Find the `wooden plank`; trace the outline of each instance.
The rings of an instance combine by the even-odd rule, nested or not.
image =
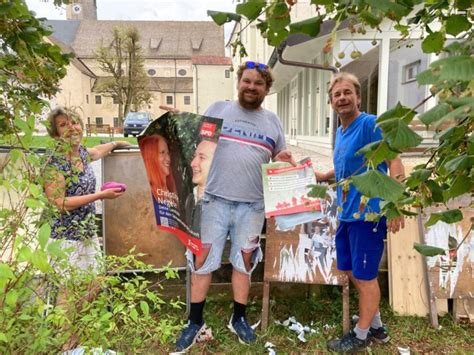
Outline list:
[[[408,217],[405,221],[405,228],[397,233],[393,234],[389,233],[388,242],[389,288],[390,304],[395,312],[401,315],[411,315],[424,316],[428,314],[429,310],[429,302],[426,290],[425,280],[425,276],[423,272],[423,258],[413,247],[414,242],[420,242],[417,219]]]

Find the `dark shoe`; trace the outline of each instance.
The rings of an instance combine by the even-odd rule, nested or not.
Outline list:
[[[185,351],[192,347],[195,343],[201,332],[205,327],[204,323],[200,325],[188,321],[187,326],[183,329],[179,338],[176,343],[176,351],[179,352]]]
[[[371,327],[369,329],[369,334],[368,336],[377,343],[382,344],[388,343],[391,339],[385,326],[376,329]],[[359,319],[359,315],[353,315],[351,321],[352,327],[356,326]]]
[[[341,353],[352,353],[360,351],[364,351],[368,346],[370,342],[369,336],[365,341],[358,338],[352,329],[348,334],[344,335],[342,338],[333,340],[329,342],[327,347],[329,351]]]
[[[228,327],[233,333],[237,334],[240,343],[244,344],[248,344],[256,342],[256,336],[254,331],[249,325],[244,317],[241,317],[236,320],[231,319],[228,325]]]

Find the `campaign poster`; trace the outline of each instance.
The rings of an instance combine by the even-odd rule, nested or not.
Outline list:
[[[289,163],[277,162],[262,165],[262,172],[264,192],[265,210],[265,214],[267,218],[274,216],[297,214],[297,213],[317,211],[321,211],[320,199],[308,197],[310,189],[307,185],[316,184],[315,176],[311,161],[308,157],[298,162],[297,166],[293,166]]]
[[[159,229],[173,233],[190,251],[197,255],[201,255],[200,226],[200,199],[204,192],[207,181],[207,176],[222,128],[222,119],[204,116],[185,112],[177,113],[167,112],[149,124],[138,138],[138,142],[145,167],[150,186],[157,226]]]

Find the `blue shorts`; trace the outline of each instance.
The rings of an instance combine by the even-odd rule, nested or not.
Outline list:
[[[191,270],[197,274],[207,274],[216,270],[220,267],[223,251],[227,240],[227,236],[230,236],[231,244],[231,249],[229,259],[235,269],[240,272],[250,275],[263,256],[260,245],[260,238],[265,218],[264,211],[264,200],[256,202],[242,202],[232,201],[212,195],[206,193],[202,199],[201,234],[201,240],[204,248],[210,248],[207,258],[201,268],[195,270],[191,254],[187,253],[189,263]],[[252,270],[247,271],[243,261],[242,252],[251,253]]]
[[[352,271],[353,276],[357,279],[362,280],[371,280],[377,278],[378,272],[379,264],[383,254],[384,246],[384,241],[387,231],[386,219],[382,218],[379,222],[368,222],[364,221],[350,222],[346,222],[340,221],[336,234],[336,243],[337,265],[338,269],[344,271]]]

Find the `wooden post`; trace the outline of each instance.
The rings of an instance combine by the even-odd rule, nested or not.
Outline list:
[[[349,280],[347,280],[347,282],[342,286],[343,290],[343,334],[347,334],[350,330],[350,313],[349,292]]]
[[[266,329],[268,325],[269,315],[269,300],[270,286],[270,282],[268,281],[264,281],[263,286],[263,291],[262,312],[262,318],[261,329],[264,330]]]

